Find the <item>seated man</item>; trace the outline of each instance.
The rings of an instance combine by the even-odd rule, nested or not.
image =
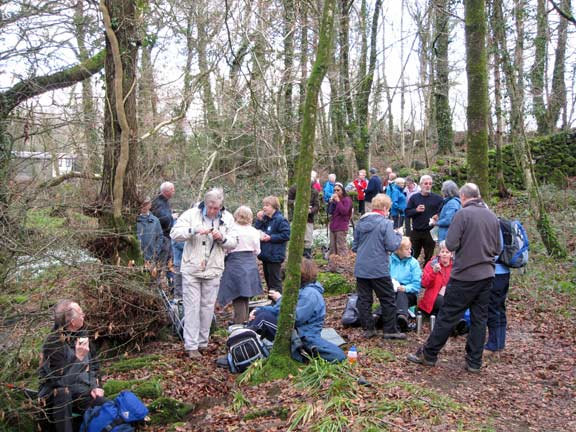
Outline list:
[[[296,310],[295,327],[304,345],[312,352],[317,352],[320,357],[328,361],[343,361],[346,357],[343,351],[337,346],[321,338],[321,333],[326,313],[325,303],[322,294],[324,290],[321,284],[316,281],[318,269],[314,261],[303,258],[301,262],[301,285]],[[281,301],[281,295],[277,291],[269,294],[276,303],[271,306],[265,306],[251,311],[248,327],[260,333],[262,337],[271,340],[275,337]],[[296,361],[305,361],[300,352],[293,351],[292,356]]]
[[[390,277],[397,282],[396,302],[397,308],[397,323],[400,331],[404,331],[408,330],[408,308],[416,305],[421,286],[422,271],[418,262],[411,254],[411,242],[409,237],[402,237],[401,243],[398,249],[390,255]]]
[[[42,358],[39,373],[40,388],[38,397],[46,402],[48,416],[57,432],[73,432],[72,413],[77,412],[82,413],[90,407],[103,404],[106,400],[104,396],[104,390],[100,387],[99,362],[86,334],[81,330],[84,325],[84,313],[78,304],[70,300],[62,300],[54,307],[54,326],[51,332],[47,337],[42,348]]]

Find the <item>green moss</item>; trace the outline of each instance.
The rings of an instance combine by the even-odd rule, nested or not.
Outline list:
[[[162,356],[158,355],[151,355],[147,356],[123,359],[107,366],[107,372],[111,374],[114,373],[122,372],[144,368],[153,366],[158,364],[158,362],[162,360]]]
[[[130,390],[132,391],[141,398],[150,399],[155,399],[159,397],[164,393],[159,379],[150,379],[146,380],[107,380],[103,387],[108,398],[112,398],[123,390]]]
[[[184,420],[189,413],[195,408],[194,405],[186,404],[173,398],[165,397],[159,397],[148,405],[148,408],[150,412],[151,420],[151,424],[157,425],[162,424],[170,424]]]
[[[31,229],[36,229],[44,231],[49,231],[65,227],[64,226],[66,221],[65,217],[57,217],[51,216],[51,210],[46,208],[41,209],[31,209],[28,211],[26,220],[25,227]]]
[[[353,292],[355,291],[355,285],[351,284],[343,275],[336,273],[325,272],[327,273],[319,273],[317,278],[319,282],[323,285],[325,291],[324,294],[327,295],[338,295]]]

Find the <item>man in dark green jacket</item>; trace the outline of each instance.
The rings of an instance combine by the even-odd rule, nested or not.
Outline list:
[[[46,402],[48,417],[57,432],[73,432],[72,412],[78,412],[82,413],[90,407],[103,404],[106,400],[104,396],[104,390],[100,387],[99,364],[96,354],[83,328],[84,324],[84,314],[80,306],[71,300],[62,300],[54,307],[54,327],[44,342],[39,373],[40,383],[39,398]]]

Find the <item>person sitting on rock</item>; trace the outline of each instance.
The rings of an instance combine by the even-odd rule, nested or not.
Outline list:
[[[411,240],[407,237],[403,237],[399,247],[390,257],[390,275],[393,280],[397,282],[396,288],[397,321],[400,331],[404,331],[408,330],[408,309],[412,306],[416,305],[421,286],[422,271],[418,262],[411,254]]]

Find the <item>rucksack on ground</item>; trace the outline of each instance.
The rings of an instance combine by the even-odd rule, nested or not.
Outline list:
[[[240,373],[246,370],[251,364],[260,359],[268,358],[269,354],[269,350],[262,342],[259,335],[253,330],[248,328],[239,328],[233,330],[229,336],[226,343],[228,350],[227,358],[229,370],[233,373]]]
[[[112,401],[108,401],[102,405],[91,407],[85,412],[83,422],[79,432],[100,432],[104,431],[111,432],[130,432],[135,431],[138,424],[144,422],[148,414],[148,410],[146,406],[135,394],[130,391],[123,391]]]
[[[512,268],[520,268],[526,265],[528,261],[529,251],[529,241],[525,230],[522,224],[517,220],[508,220],[501,218],[499,220],[504,243],[502,252],[497,261],[498,262]]]

